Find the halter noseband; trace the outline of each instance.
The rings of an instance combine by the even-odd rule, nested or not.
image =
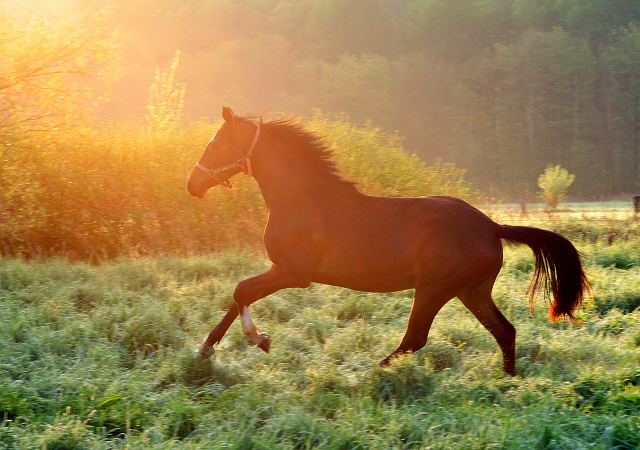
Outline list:
[[[247,153],[240,159],[236,162],[228,165],[213,169],[209,169],[198,162],[196,163],[196,167],[200,169],[206,173],[220,184],[225,186],[229,189],[232,189],[234,183],[240,179],[238,179],[232,183],[227,179],[221,180],[216,174],[238,167],[240,168],[244,175],[252,176],[252,171],[250,158],[260,135],[260,125],[258,124],[253,140]]]

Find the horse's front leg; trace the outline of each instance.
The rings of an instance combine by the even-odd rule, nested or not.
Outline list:
[[[269,271],[241,282],[237,286],[234,293],[235,302],[222,320],[211,332],[204,344],[201,351],[202,356],[207,357],[213,355],[212,346],[220,341],[239,313],[243,332],[251,338],[259,348],[268,353],[270,346],[270,340],[267,334],[261,332],[254,324],[249,311],[249,306],[256,301],[269,295],[281,289],[294,287],[307,288],[310,283],[310,277],[293,273],[281,265],[273,265]]]

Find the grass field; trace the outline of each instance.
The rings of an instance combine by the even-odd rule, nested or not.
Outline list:
[[[494,291],[496,303],[517,328],[517,377],[503,376],[501,354],[493,338],[456,299],[437,316],[427,347],[416,354],[398,359],[390,368],[381,369],[376,364],[400,342],[411,305],[412,292],[368,294],[320,285],[278,292],[252,306],[255,322],[273,338],[270,355],[254,349],[235,322],[210,362],[196,359],[197,349],[230,304],[235,283],[268,267],[263,255],[240,251],[198,257],[121,259],[94,265],[53,259],[44,261],[0,259],[0,448],[84,449],[88,448],[365,449],[410,448],[431,449],[640,449],[640,241],[634,216],[560,217],[576,208],[571,206],[552,217],[531,212],[527,218],[502,208],[489,211],[497,221],[525,222],[572,231],[575,224],[588,233],[571,235],[584,255],[596,296],[579,314],[583,325],[549,324],[543,299],[531,315],[525,297],[533,262],[528,248],[506,248],[504,267]]]

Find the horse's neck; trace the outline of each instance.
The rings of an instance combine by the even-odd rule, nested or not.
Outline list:
[[[268,158],[259,158],[256,162],[255,176],[268,209],[276,208],[280,210],[287,210],[302,203],[323,203],[318,199],[336,196],[346,196],[359,193],[349,186],[338,183],[309,172],[308,168],[301,166],[296,166],[296,162],[291,162],[275,149],[270,148]]]

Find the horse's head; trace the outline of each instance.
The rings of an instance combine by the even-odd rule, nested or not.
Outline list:
[[[227,107],[223,107],[222,115],[225,122],[207,145],[203,154],[187,181],[187,190],[192,196],[203,198],[209,188],[221,184],[230,188],[232,184],[228,181],[231,176],[243,172],[251,176],[251,155],[258,138],[260,129],[251,121],[234,116],[233,111]]]

